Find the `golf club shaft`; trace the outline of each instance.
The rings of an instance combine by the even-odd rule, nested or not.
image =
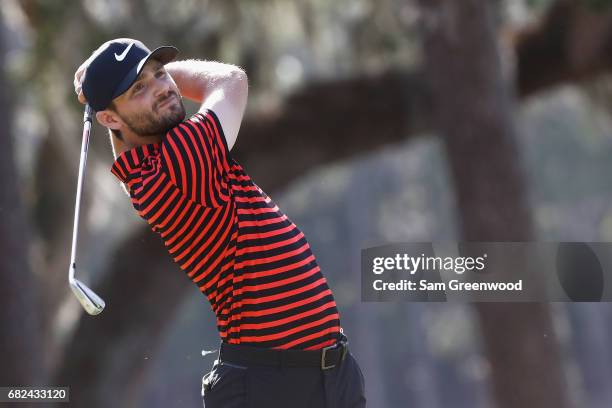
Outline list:
[[[74,272],[76,265],[76,254],[78,234],[78,229],[82,189],[86,166],[88,146],[89,137],[91,128],[93,109],[87,104],[86,104],[83,118],[84,124],[83,134],[78,177],[76,198],[74,219],[72,245],[70,265],[69,269],[70,273],[70,280],[74,279]]]

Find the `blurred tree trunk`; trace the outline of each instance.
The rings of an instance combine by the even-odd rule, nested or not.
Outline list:
[[[438,130],[444,140],[455,188],[460,216],[461,237],[465,241],[529,241],[533,236],[533,227],[527,203],[512,119],[513,105],[508,86],[502,79],[499,56],[496,47],[488,0],[468,0],[460,2],[437,0],[421,0],[423,24],[425,62],[435,108],[434,115]],[[561,408],[569,406],[565,392],[563,370],[547,303],[475,303],[491,368],[495,399],[500,408],[531,407],[548,408]]]
[[[0,337],[0,386],[24,386],[38,384],[44,381],[40,353],[42,342],[39,330],[37,299],[34,277],[28,263],[28,236],[26,219],[20,191],[14,154],[11,123],[13,110],[11,103],[13,99],[9,92],[9,83],[2,66],[0,70],[0,142],[0,171],[3,181],[0,191],[0,214],[2,218],[0,225],[0,326],[2,330]],[[5,61],[4,34],[4,23],[0,13],[0,61]]]

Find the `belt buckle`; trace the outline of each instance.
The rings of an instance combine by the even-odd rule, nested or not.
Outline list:
[[[338,345],[336,344],[333,345],[325,347],[322,349],[321,360],[321,369],[324,370],[335,368],[336,364],[334,364],[327,366],[325,364],[325,360],[326,352],[333,349]]]
[[[348,342],[343,339],[337,343],[333,345],[325,347],[322,350],[321,363],[321,369],[324,370],[335,368],[336,364],[332,364],[328,366],[325,365],[325,359],[326,353],[328,350],[332,350],[338,347],[342,347],[342,350],[339,362],[343,361],[346,355],[347,351],[347,344]]]

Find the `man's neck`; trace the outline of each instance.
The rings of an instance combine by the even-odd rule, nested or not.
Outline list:
[[[152,136],[137,136],[137,138],[126,142],[126,145],[131,149],[136,147],[145,145],[149,144],[158,143],[162,141],[162,135],[156,135]]]
[[[124,132],[124,138],[125,142],[122,148],[123,151],[130,150],[139,146],[161,142],[163,135],[155,135],[143,136],[135,134],[136,133],[126,134]]]
[[[125,134],[123,140],[119,140],[119,139],[112,135],[111,136],[111,140],[113,147],[115,159],[123,153],[132,149],[136,147],[149,144],[158,143],[162,141],[162,135],[144,136],[140,136],[132,134],[127,137]]]

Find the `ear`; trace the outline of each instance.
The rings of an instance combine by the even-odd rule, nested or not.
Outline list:
[[[96,112],[96,118],[99,123],[105,127],[115,130],[120,130],[125,125],[117,113],[111,110],[107,109],[102,111]]]

